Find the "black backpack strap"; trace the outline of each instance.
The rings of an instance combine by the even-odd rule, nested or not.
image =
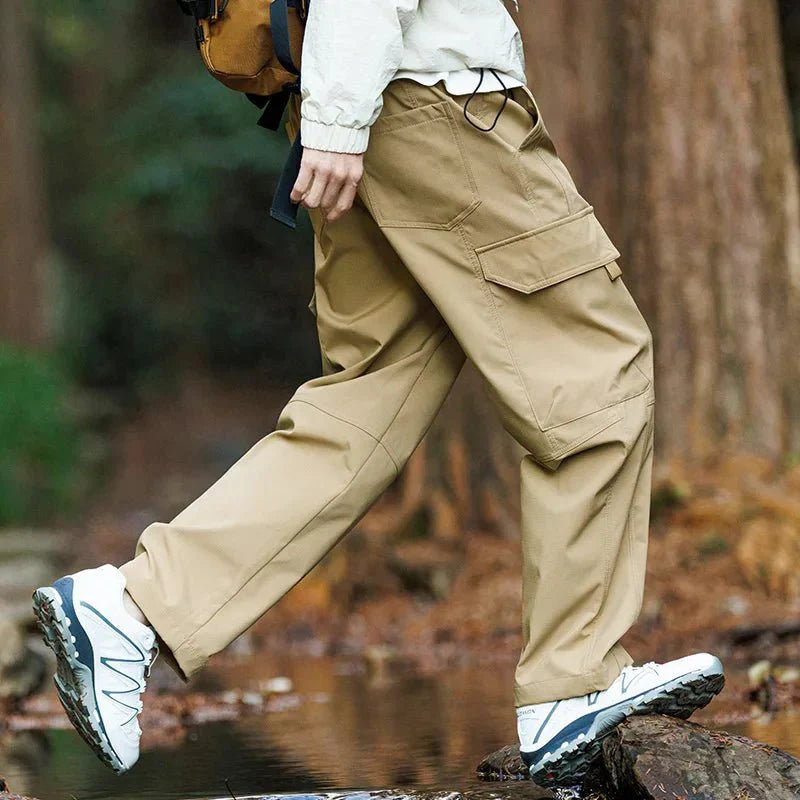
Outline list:
[[[281,92],[267,97],[250,94],[246,95],[250,101],[263,110],[258,125],[273,130],[277,130],[291,94],[300,92],[300,71],[293,61],[289,23],[289,7],[296,8],[304,21],[309,5],[309,0],[273,0],[270,9],[273,43],[276,56],[286,70],[297,77],[296,81],[285,86]],[[270,211],[272,217],[292,228],[296,228],[296,218],[299,206],[291,201],[290,194],[299,173],[302,156],[301,136],[298,132],[278,182]],[[176,0],[183,13],[194,17],[196,25],[195,35],[199,46],[202,41],[201,19],[208,19],[215,13],[221,13],[229,0]]]
[[[286,86],[282,92],[269,98],[258,124],[273,129],[277,129],[291,93],[300,93],[300,71],[295,64],[292,56],[288,8],[296,8],[304,19],[309,6],[309,0],[273,0],[271,7],[271,24],[276,57],[287,71],[298,76],[298,80],[293,84]],[[276,188],[270,212],[271,217],[291,228],[295,228],[299,204],[291,202],[290,195],[300,170],[303,149],[299,130],[283,169]]]
[[[299,205],[291,201],[290,194],[299,173],[303,151],[300,132],[298,132],[282,172],[275,191],[270,212],[271,217],[293,229],[296,228],[296,221]]]
[[[291,41],[289,27],[289,19],[288,10],[289,6],[296,7],[297,0],[273,0],[270,7],[270,21],[273,38],[273,44],[276,56],[283,67],[292,74],[299,76],[300,71],[294,63],[291,48]]]
[[[262,127],[276,132],[280,128],[280,123],[292,92],[290,89],[285,89],[279,93],[272,95],[266,98],[266,102],[263,106],[262,114],[256,123]]]

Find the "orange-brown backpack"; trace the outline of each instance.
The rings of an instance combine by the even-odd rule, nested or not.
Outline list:
[[[245,93],[249,99],[263,110],[259,124],[272,130],[277,130],[290,95],[300,91],[300,71],[303,34],[310,0],[176,0],[184,13],[193,17],[195,22],[195,40],[208,72],[227,87]],[[272,217],[294,228],[297,208],[288,198],[299,169],[302,147],[298,134],[278,185],[270,212]]]

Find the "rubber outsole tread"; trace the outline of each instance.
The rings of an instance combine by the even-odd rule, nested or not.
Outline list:
[[[530,769],[531,779],[546,788],[555,788],[580,784],[595,771],[601,758],[603,741],[623,720],[619,719],[608,725],[592,739],[582,741],[563,751],[537,770]],[[676,687],[640,705],[633,712],[624,714],[624,718],[654,714],[687,719],[696,711],[706,706],[724,688],[725,682],[724,674],[717,674],[709,676],[704,676]]]
[[[93,688],[87,684],[80,672],[87,668],[79,661],[77,652],[73,644],[66,615],[57,592],[49,587],[36,590],[33,595],[33,608],[38,627],[47,646],[54,651],[57,662],[57,669],[54,681],[59,699],[72,725],[101,761],[118,774],[126,771],[99,726],[94,721],[91,708],[87,704],[85,699],[93,694]]]

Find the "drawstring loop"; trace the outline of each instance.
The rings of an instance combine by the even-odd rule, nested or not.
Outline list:
[[[506,106],[509,99],[509,89],[504,83],[495,70],[490,68],[489,70],[503,88],[504,96],[503,102],[491,126],[487,128],[482,127],[476,124],[469,116],[467,112],[469,104],[472,101],[479,91],[483,82],[485,69],[480,67],[480,77],[477,85],[468,98],[464,106],[463,111],[465,119],[478,130],[484,132],[490,132],[495,128]]]

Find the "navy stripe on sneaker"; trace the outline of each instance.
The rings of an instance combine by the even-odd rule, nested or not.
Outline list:
[[[69,633],[75,640],[75,645],[80,663],[90,670],[92,676],[91,685],[95,708],[98,708],[94,664],[94,652],[89,637],[80,622],[74,607],[73,598],[73,592],[74,582],[72,577],[65,577],[54,582],[51,587],[59,593],[65,614],[70,621]],[[108,735],[102,716],[98,712],[96,719],[106,739],[106,743],[119,761],[123,763],[121,758],[114,748]]]
[[[556,753],[562,745],[575,739],[582,733],[587,735],[597,717],[601,714],[605,714],[614,709],[628,705],[637,699],[667,686],[677,679],[673,679],[655,687],[651,687],[641,693],[625,699],[611,706],[607,706],[579,718],[561,730],[558,735],[536,750],[532,751],[527,751],[521,754],[525,763],[529,766],[536,763],[545,753]],[[537,737],[541,732],[541,728]]]

